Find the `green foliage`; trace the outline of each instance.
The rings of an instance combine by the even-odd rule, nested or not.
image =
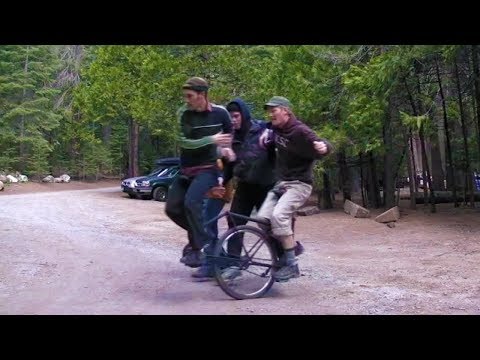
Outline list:
[[[84,179],[90,179],[94,178],[100,174],[108,173],[112,171],[112,163],[108,149],[98,139],[92,142],[84,145],[82,149],[82,158],[77,162],[77,166],[78,166],[76,170],[80,173],[80,177]]]
[[[409,128],[420,130],[422,126],[423,124],[423,126],[427,125],[431,123],[431,121],[428,116],[424,115],[418,116],[412,116],[402,111],[400,111],[402,122],[403,124]]]
[[[313,169],[313,182],[314,180],[313,187],[315,189],[322,189],[324,186],[324,178],[323,176],[326,170],[322,163],[320,162],[316,162]]]
[[[25,171],[30,174],[69,172],[80,177],[91,177],[103,174],[122,175],[128,165],[128,124],[132,119],[140,125],[139,161],[142,173],[150,170],[157,157],[177,155],[178,120],[176,113],[182,102],[181,84],[190,76],[204,76],[211,84],[210,101],[223,105],[235,97],[241,97],[250,105],[255,118],[266,118],[263,105],[271,96],[280,95],[290,99],[295,114],[315,130],[318,135],[329,140],[337,151],[344,151],[348,157],[357,156],[359,152],[381,155],[385,153],[383,135],[386,125],[392,129],[394,158],[398,158],[408,129],[418,131],[422,124],[427,141],[435,142],[437,128],[432,120],[442,116],[434,65],[439,64],[447,103],[447,115],[451,124],[453,155],[456,165],[463,161],[458,104],[454,77],[450,74],[454,61],[458,61],[462,80],[471,80],[471,70],[466,46],[360,45],[349,46],[319,45],[254,46],[244,45],[196,45],[126,46],[122,45],[94,46],[5,46],[0,46],[0,169]],[[322,180],[322,170],[334,174],[336,156],[329,156],[316,167],[316,178]],[[471,105],[475,94],[463,84],[465,107],[468,119],[475,117]],[[475,131],[469,131],[469,142],[474,158],[478,158]],[[412,101],[420,115],[413,117]]]
[[[58,92],[53,86],[54,75],[58,66],[58,60],[55,56],[52,47],[46,46],[0,46],[0,91],[1,95],[0,106],[0,146],[1,160],[0,167],[12,170],[19,170],[29,175],[48,171],[48,158],[52,150],[48,140],[49,134],[52,130],[58,127],[62,117],[55,110],[53,106],[54,99]]]

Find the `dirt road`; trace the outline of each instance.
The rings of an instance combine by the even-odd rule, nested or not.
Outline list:
[[[476,210],[452,210],[433,215],[423,213],[421,205],[416,213],[403,211],[403,216],[394,229],[368,219],[353,219],[338,209],[307,217],[300,217],[297,223],[297,238],[303,241],[307,251],[300,259],[302,277],[283,284],[275,284],[264,299],[237,301],[230,298],[213,282],[195,282],[190,276],[191,270],[178,262],[185,240],[185,233],[165,217],[163,203],[131,199],[122,194],[117,186],[101,189],[0,195],[0,314],[480,314],[480,213]]]

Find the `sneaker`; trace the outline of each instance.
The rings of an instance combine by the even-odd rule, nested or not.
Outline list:
[[[295,256],[298,256],[304,253],[305,251],[305,249],[303,245],[298,241],[296,241],[295,252]]]
[[[195,268],[202,266],[205,262],[206,257],[204,253],[199,250],[192,250],[180,259],[180,262],[190,267]]]
[[[272,275],[276,282],[285,282],[292,278],[295,278],[300,277],[300,273],[299,269],[298,264],[293,264],[291,265],[286,265],[275,271],[274,271]]]
[[[279,260],[275,263],[274,267],[278,269],[283,268],[281,267],[285,266],[285,255],[282,248],[282,254],[279,258]],[[297,256],[302,255],[305,251],[305,249],[303,245],[298,241],[296,241],[296,245],[297,244],[294,251],[295,251],[295,256]]]
[[[228,257],[221,259],[216,259],[217,266],[218,264],[221,270],[223,270],[227,269],[230,267],[235,266],[239,266],[239,259],[237,258],[232,258]]]
[[[229,281],[241,276],[241,272],[238,268],[232,267],[228,268],[227,268],[222,271],[222,275],[221,275],[223,279]]]
[[[209,265],[202,265],[195,271],[191,274],[191,278],[192,277],[199,280],[209,280],[214,278],[214,271],[213,266]]]
[[[187,254],[193,250],[190,244],[189,244],[185,245],[185,246],[182,251],[182,257],[187,255]]]

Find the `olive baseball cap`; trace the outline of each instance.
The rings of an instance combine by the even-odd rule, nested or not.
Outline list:
[[[291,104],[289,100],[287,98],[280,96],[274,96],[264,105],[264,109],[266,109],[269,107],[276,107],[280,106],[284,107],[291,108]]]

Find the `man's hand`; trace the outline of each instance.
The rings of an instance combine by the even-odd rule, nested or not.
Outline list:
[[[212,138],[215,144],[219,146],[231,146],[232,142],[232,135],[230,134],[224,134],[220,132],[212,136]]]
[[[207,199],[208,198],[219,199],[223,199],[225,195],[226,191],[226,188],[223,186],[220,185],[212,187],[206,194]]]
[[[222,156],[223,157],[227,159],[227,161],[232,162],[236,160],[236,155],[234,151],[230,148],[221,148],[221,152]]]
[[[259,138],[259,144],[262,148],[266,148],[270,139],[271,135],[271,130],[266,128]]]
[[[314,147],[317,152],[322,155],[327,153],[328,151],[328,147],[326,143],[322,141],[314,141]]]

